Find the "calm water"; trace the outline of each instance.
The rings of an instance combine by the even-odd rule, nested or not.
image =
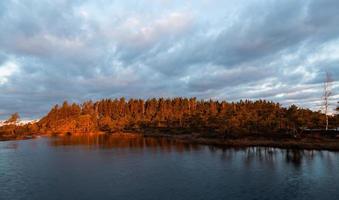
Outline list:
[[[326,151],[291,151],[269,148],[219,149],[211,147],[185,144],[166,139],[148,139],[137,137],[113,137],[101,136],[97,137],[40,138],[35,140],[0,142],[0,199],[7,199],[11,200],[20,199],[140,199],[150,200],[169,199],[267,199],[277,200],[282,199],[339,199],[339,154]]]

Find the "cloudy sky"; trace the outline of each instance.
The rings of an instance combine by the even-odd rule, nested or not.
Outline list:
[[[6,119],[10,113],[19,112],[23,118],[32,119],[41,117],[55,104],[65,100],[79,102],[90,99],[112,98],[124,96],[128,98],[172,97],[178,96],[235,101],[242,99],[258,99],[262,98],[280,102],[285,106],[293,104],[314,109],[319,109],[322,92],[322,84],[327,70],[332,76],[332,103],[339,99],[339,0],[226,0],[123,0],[119,1],[105,0],[0,0],[0,119]]]

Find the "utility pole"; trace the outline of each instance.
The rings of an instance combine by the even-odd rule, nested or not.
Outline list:
[[[328,117],[329,103],[329,99],[332,93],[331,92],[331,88],[330,88],[332,80],[331,81],[331,77],[329,73],[327,72],[326,71],[326,75],[325,79],[324,84],[323,103],[323,109],[326,119],[326,132],[328,129]]]

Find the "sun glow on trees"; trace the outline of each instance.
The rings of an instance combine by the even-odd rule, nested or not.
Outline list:
[[[277,103],[263,100],[253,101],[248,100],[236,102],[217,101],[209,100],[210,101],[198,100],[195,98],[185,98],[163,99],[165,98],[142,100],[144,99],[129,99],[127,102],[124,97],[119,99],[106,99],[95,102],[89,101],[79,105],[65,102],[60,106],[56,105],[47,115],[37,123],[42,131],[63,133],[68,132],[87,132],[100,131],[107,132],[126,131],[169,130],[180,133],[203,133],[217,136],[226,137],[231,135],[252,134],[297,133],[305,129],[324,129],[326,118],[324,114],[295,106],[295,105],[286,108]],[[334,117],[329,116],[329,127],[334,127]]]

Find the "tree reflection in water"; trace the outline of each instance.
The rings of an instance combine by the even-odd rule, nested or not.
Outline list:
[[[124,148],[140,148],[138,149],[149,148],[158,149],[164,151],[170,151],[174,150],[177,152],[182,152],[194,150],[198,150],[202,146],[195,144],[190,144],[182,141],[164,137],[145,137],[141,135],[137,134],[116,134],[108,135],[102,134],[104,135],[93,135],[75,136],[71,136],[57,137],[49,143],[53,146],[72,146],[79,145],[83,146],[87,148]]]
[[[263,163],[273,168],[279,163],[277,159],[283,160],[286,164],[290,164],[297,169],[301,166],[303,162],[310,162],[317,156],[325,160],[331,165],[331,157],[338,154],[325,151],[300,150],[296,149],[282,149],[266,147],[229,148],[222,148],[214,146],[209,146],[194,144],[192,144],[175,139],[166,137],[145,137],[139,134],[128,134],[120,133],[122,134],[102,135],[94,135],[72,136],[57,137],[51,141],[50,145],[55,146],[81,146],[88,149],[97,148],[107,149],[112,148],[120,148],[141,149],[148,148],[157,151],[170,152],[174,151],[180,153],[203,150],[207,149],[212,154],[221,153],[221,159],[227,161],[233,161],[236,159],[241,159],[246,166],[249,167],[255,162]]]
[[[312,162],[315,157],[317,157],[321,160],[326,162],[327,165],[331,166],[335,156],[338,156],[338,153],[334,152],[326,151],[312,150],[290,149],[283,149],[267,147],[249,147],[245,148],[226,148],[222,149],[222,160],[233,161],[240,155],[241,159],[248,168],[250,168],[252,164],[256,162],[264,164],[274,168],[278,161],[283,161],[287,164],[292,166],[297,169],[299,169],[303,163],[308,163]]]

